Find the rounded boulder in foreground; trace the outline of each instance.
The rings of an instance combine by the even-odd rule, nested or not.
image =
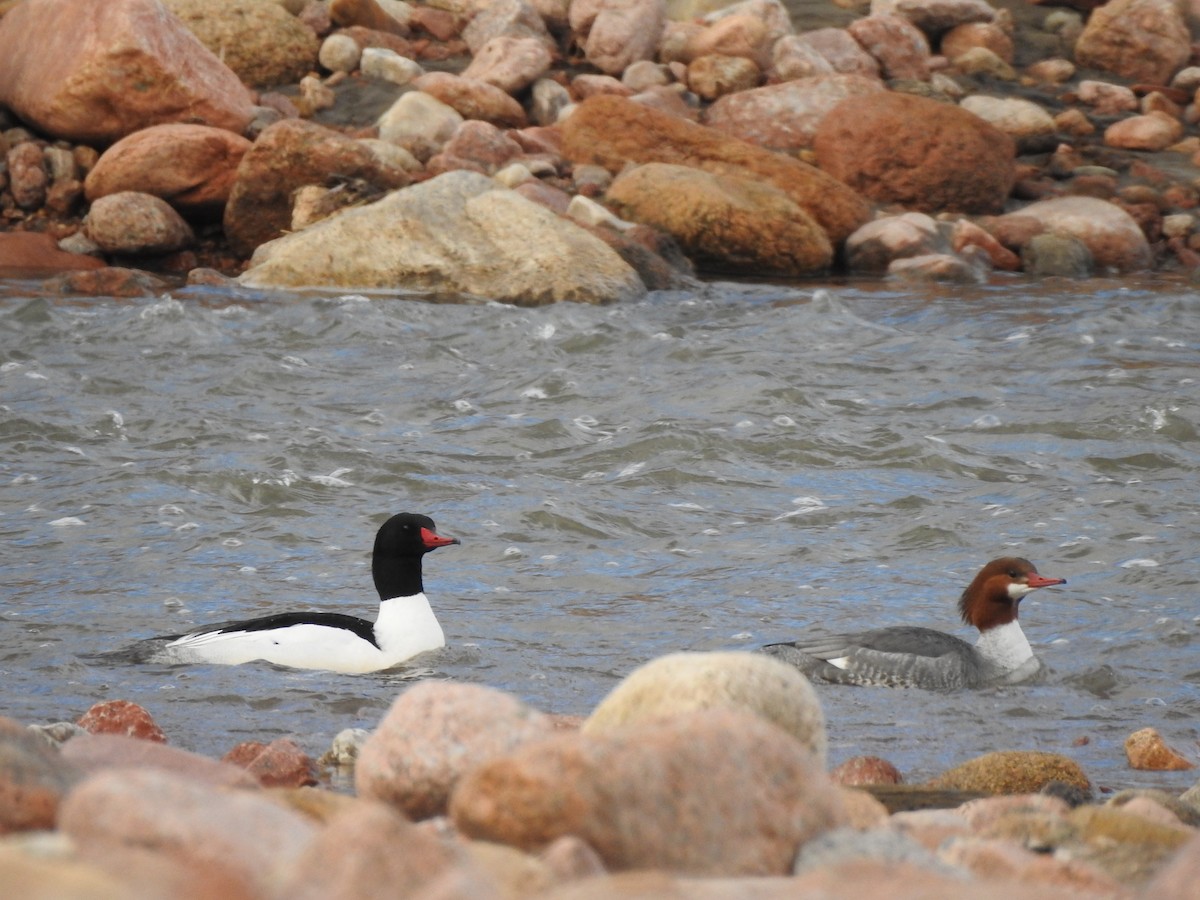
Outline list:
[[[411,819],[420,819],[444,813],[450,793],[457,781],[469,770],[524,743],[553,734],[556,729],[551,718],[503,692],[483,686],[438,682],[423,682],[400,695],[359,751],[354,777],[358,796],[381,801],[398,809]]]
[[[904,204],[907,208],[930,212],[949,210],[967,213],[995,213],[1001,211],[1015,179],[1015,146],[1011,137],[963,108],[926,98],[889,91],[849,98],[829,112],[818,127],[813,144],[820,168],[859,192],[879,202]]]
[[[745,652],[676,653],[652,660],[626,677],[597,707],[583,725],[583,733],[593,735],[709,709],[740,709],[766,719],[797,739],[824,767],[827,744],[824,716],[818,696],[807,679],[796,669],[769,656]]]
[[[849,821],[841,796],[808,749],[777,726],[746,710],[706,709],[600,733],[567,733],[523,746],[470,771],[456,787],[449,811],[456,828],[467,837],[510,845],[534,853],[567,835],[579,837],[594,849],[609,870],[658,869],[703,876],[787,875],[798,849],[808,841]]]

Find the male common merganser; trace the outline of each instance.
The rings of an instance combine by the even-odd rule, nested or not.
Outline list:
[[[368,673],[393,667],[420,653],[445,646],[444,634],[423,591],[422,556],[438,547],[460,543],[458,539],[438,535],[433,520],[423,515],[403,513],[391,517],[379,530],[373,547],[372,574],[381,600],[376,622],[342,614],[315,612],[284,613],[199,628],[184,634],[147,639],[138,643],[129,655],[137,661],[173,664],[182,663],[239,664],[260,660],[294,668],[317,669],[346,673]]]
[[[1033,564],[1024,558],[1006,557],[987,562],[963,593],[958,604],[963,621],[981,631],[975,646],[955,636],[922,627],[886,627],[853,634],[832,635],[764,646],[762,651],[793,664],[812,679],[830,683],[937,689],[973,688],[995,683],[1017,683],[1033,676],[1041,667],[1017,621],[1019,601],[1035,588],[1067,583],[1065,579],[1041,577]]]

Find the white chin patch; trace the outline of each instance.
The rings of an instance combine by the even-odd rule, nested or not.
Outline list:
[[[1020,600],[1034,589],[1027,584],[1013,582],[1008,585],[1007,592],[1011,599],[1016,600]]]

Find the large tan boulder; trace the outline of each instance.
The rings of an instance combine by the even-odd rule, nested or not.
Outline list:
[[[181,21],[156,0],[25,0],[0,19],[0,101],[45,134],[84,143],[107,144],[148,125],[185,121],[243,133],[254,115],[251,95],[235,74],[201,43]]]
[[[738,176],[713,174],[696,168],[660,163],[651,163],[631,169],[616,178],[606,195],[626,219],[652,225],[674,236],[687,256],[704,269],[730,274],[799,276],[827,270],[833,262],[833,250],[823,229],[803,210],[772,184]]]
[[[319,44],[316,34],[275,0],[222,0],[218,4],[207,0],[162,0],[191,29],[194,34],[248,85],[262,87],[294,83],[316,68]]]
[[[598,237],[483,175],[467,171],[453,171],[392,194],[374,203],[346,211],[259,248],[241,282],[260,287],[318,286],[391,289],[408,292],[465,295],[520,305],[538,305],[562,300],[597,303],[639,298],[646,288],[632,268]]]
[[[835,246],[870,217],[868,204],[860,195],[830,175],[789,156],[777,154],[721,132],[617,96],[601,95],[582,102],[562,126],[564,156],[577,163],[594,163],[618,173],[629,162],[641,163],[660,162],[691,166],[715,174],[746,177],[771,183],[821,225]]]
[[[122,191],[136,191],[157,196],[167,201],[186,217],[219,218],[231,191],[238,165],[252,143],[245,138],[222,129],[190,124],[164,124],[137,131],[117,142],[102,154],[84,182],[87,199],[92,202],[101,197]]]
[[[949,210],[970,213],[993,213],[1001,211],[1015,178],[1015,146],[1011,137],[978,117],[956,106],[909,94],[884,92],[846,99],[825,116],[812,143],[822,169],[867,196],[884,203],[898,203],[912,209],[931,212]]]
[[[1171,0],[1112,0],[1093,11],[1075,46],[1075,60],[1080,65],[1110,72],[1132,80],[1157,84],[1168,84],[1175,73],[1186,64],[1191,54],[1190,34],[1180,4]]]
[[[403,169],[385,164],[364,144],[318,124],[302,120],[283,120],[265,129],[242,158],[224,213],[225,234],[235,252],[248,256],[258,246],[283,234],[291,225],[295,190],[311,183],[333,188],[332,178],[359,180],[375,190],[388,190],[408,184],[410,178]]]

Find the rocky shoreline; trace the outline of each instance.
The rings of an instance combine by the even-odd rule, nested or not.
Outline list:
[[[842,0],[824,10],[813,0],[748,0],[730,5],[708,0],[436,0],[426,5],[390,0],[116,0],[7,0],[0,13],[0,275],[47,279],[48,291],[103,295],[154,294],[173,281],[262,289],[375,289],[412,297],[498,300],[527,306],[555,301],[610,302],[695,283],[694,276],[807,278],[831,273],[979,283],[999,272],[1078,277],[1146,271],[1193,272],[1200,263],[1197,174],[1200,67],[1192,66],[1195,10],[1171,0],[1067,0],[1063,8],[1009,0]]]
[[[1200,872],[1200,784],[1178,797],[1159,790],[1124,790],[1099,799],[1085,771],[1065,754],[1003,749],[963,763],[924,784],[909,785],[886,759],[857,756],[828,771],[825,720],[818,694],[795,668],[763,654],[673,653],[631,672],[585,719],[548,715],[494,688],[444,681],[422,681],[401,692],[373,731],[346,730],[318,761],[291,739],[238,744],[219,761],[173,747],[147,711],[129,701],[103,701],[72,723],[27,726],[0,717],[0,880],[17,896],[32,898],[318,898],[388,896],[442,898],[793,897],[797,896],[1000,897],[1015,890],[1028,897],[1191,898]],[[1148,729],[1130,736],[1125,749],[1131,768],[1191,768]]]

